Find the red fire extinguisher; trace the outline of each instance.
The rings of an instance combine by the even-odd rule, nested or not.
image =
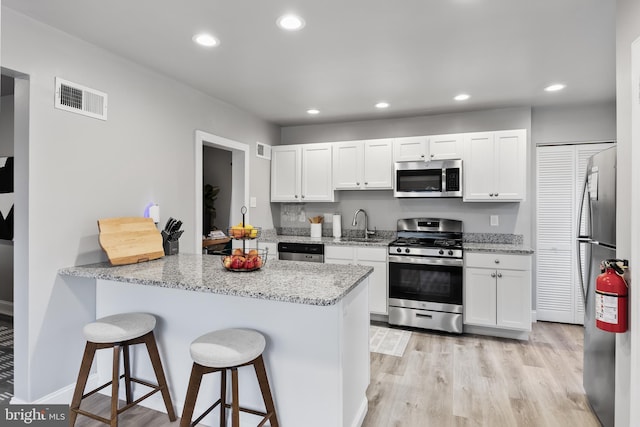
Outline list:
[[[627,266],[627,261],[621,260],[611,259],[601,262],[601,274],[597,277],[595,289],[596,296],[595,301],[595,312],[596,326],[600,329],[610,332],[619,333],[626,332],[628,327],[628,286],[623,276],[624,270]]]

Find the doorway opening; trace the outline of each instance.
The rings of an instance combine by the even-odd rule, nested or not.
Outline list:
[[[0,298],[0,311],[2,318],[0,324],[0,403],[5,404],[15,396],[25,396],[25,391],[28,354],[28,244],[28,185],[29,76],[19,72],[5,68],[0,68],[2,95],[2,104],[0,108],[0,157],[11,158],[13,178],[9,205],[6,188],[3,191],[3,225],[0,270],[0,282],[4,283]],[[15,211],[16,215],[11,215],[12,220],[7,222],[7,212]],[[3,166],[7,167],[7,162],[3,162]],[[11,232],[6,228],[11,225]]]
[[[204,174],[203,161],[205,148],[212,148],[231,152],[231,169],[230,210],[228,214],[230,219],[240,214],[242,206],[249,206],[249,146],[245,144],[198,130],[195,137],[195,217],[194,224],[195,233],[194,240],[195,244],[194,253],[202,253],[203,221],[203,178]],[[220,223],[219,228],[225,229],[229,225]],[[248,212],[245,219],[249,221]]]

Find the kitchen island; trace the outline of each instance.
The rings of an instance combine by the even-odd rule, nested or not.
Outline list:
[[[265,361],[281,426],[336,426],[353,427],[361,425],[367,410],[366,389],[369,383],[369,348],[368,276],[373,272],[371,267],[351,265],[336,265],[270,260],[261,270],[247,273],[228,272],[224,269],[218,256],[179,254],[140,264],[113,267],[105,263],[61,269],[59,275],[86,278],[96,285],[96,318],[122,312],[140,311],[154,314],[158,321],[155,331],[174,404],[180,414],[183,406],[192,362],[189,353],[189,344],[197,337],[212,330],[235,327],[256,329],[264,334],[267,340]],[[255,375],[249,368],[240,368],[240,398],[243,405],[260,410],[263,406]],[[195,413],[202,412],[214,401],[219,382],[218,375],[209,375],[204,379]],[[137,348],[133,358],[133,371],[142,378],[155,379],[143,350]],[[98,383],[106,382],[110,376],[110,352],[98,352]],[[144,405],[160,411],[165,410],[160,396],[154,396]],[[255,425],[256,417],[243,413],[242,425]],[[203,422],[208,425],[215,424],[217,408]],[[144,387],[134,389],[135,397],[144,393]]]

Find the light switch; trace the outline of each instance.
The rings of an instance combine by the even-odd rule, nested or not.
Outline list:
[[[255,208],[257,205],[256,197],[250,197],[250,206],[251,208]]]
[[[491,215],[490,218],[490,225],[493,226],[498,226],[499,224],[499,216],[497,215]]]

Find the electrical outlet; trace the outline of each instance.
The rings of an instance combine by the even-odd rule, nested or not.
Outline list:
[[[498,226],[499,224],[499,216],[497,215],[491,215],[490,218],[490,225],[493,226]]]
[[[252,208],[256,208],[257,204],[257,202],[256,197],[250,197],[250,207]]]
[[[333,214],[329,213],[326,213],[323,215],[324,219],[323,223],[332,223],[333,221]]]

